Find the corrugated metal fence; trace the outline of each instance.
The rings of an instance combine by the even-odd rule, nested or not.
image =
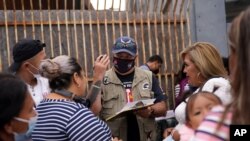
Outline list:
[[[13,45],[19,40],[23,38],[30,38],[39,39],[47,44],[46,53],[48,57],[52,57],[64,54],[72,56],[77,58],[83,67],[90,83],[92,79],[92,68],[95,58],[101,54],[110,54],[112,46],[116,38],[123,35],[127,35],[132,37],[136,40],[139,47],[138,57],[135,63],[139,66],[146,62],[149,56],[156,54],[161,55],[164,60],[163,66],[158,77],[163,89],[169,97],[169,101],[170,107],[173,107],[174,78],[181,65],[179,57],[179,53],[183,48],[191,43],[189,12],[191,0],[0,0],[0,70],[6,71],[12,60],[11,54]]]

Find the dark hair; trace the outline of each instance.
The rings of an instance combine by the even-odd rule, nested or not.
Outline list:
[[[223,62],[224,66],[228,73],[229,73],[229,61],[228,57],[222,57]]]
[[[25,99],[28,93],[27,85],[20,79],[15,76],[11,74],[4,73],[0,73],[0,117],[0,129],[2,129],[6,123],[10,122],[14,117],[18,116],[24,104]]]
[[[42,62],[40,66],[41,75],[49,79],[49,83],[50,87],[52,90],[59,89],[66,89],[70,86],[72,79],[72,77],[75,72],[79,75],[81,76],[83,74],[81,73],[82,69],[81,66],[80,66],[75,58],[64,55],[60,55],[62,56],[58,56],[53,59],[47,59],[43,61]]]
[[[152,62],[156,61],[161,64],[163,63],[163,62],[162,58],[158,55],[153,55],[146,61],[148,62]]]
[[[178,84],[182,79],[186,78],[186,73],[184,73],[185,64],[183,63],[180,70],[177,72],[176,81],[175,79],[175,84]]]

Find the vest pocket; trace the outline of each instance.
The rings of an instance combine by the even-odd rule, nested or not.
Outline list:
[[[115,114],[117,106],[115,106],[115,103],[117,103],[118,95],[110,95],[110,97],[103,97],[102,110],[102,117],[106,119],[107,118],[112,115]]]
[[[113,99],[114,100],[115,100],[120,96],[116,93],[114,91],[111,95],[111,92],[110,94],[108,93],[104,95],[103,96],[102,98],[104,102],[107,102]]]

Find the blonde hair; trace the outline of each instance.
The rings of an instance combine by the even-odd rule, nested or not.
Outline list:
[[[225,68],[224,67],[222,58],[217,50],[214,45],[211,44],[207,42],[198,42],[194,44],[193,45],[186,48],[181,52],[181,56],[184,61],[184,57],[188,54],[190,57],[192,62],[194,63],[198,70],[205,79],[207,80],[213,77],[219,76],[223,77],[227,77],[227,72]]]

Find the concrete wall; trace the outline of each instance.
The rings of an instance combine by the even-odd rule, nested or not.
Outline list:
[[[226,19],[225,4],[225,0],[193,0],[193,4],[191,10],[191,25],[192,40],[193,42],[200,41],[205,41],[209,42],[213,44],[217,47],[219,51],[222,56],[228,56],[227,37],[227,28]]]

